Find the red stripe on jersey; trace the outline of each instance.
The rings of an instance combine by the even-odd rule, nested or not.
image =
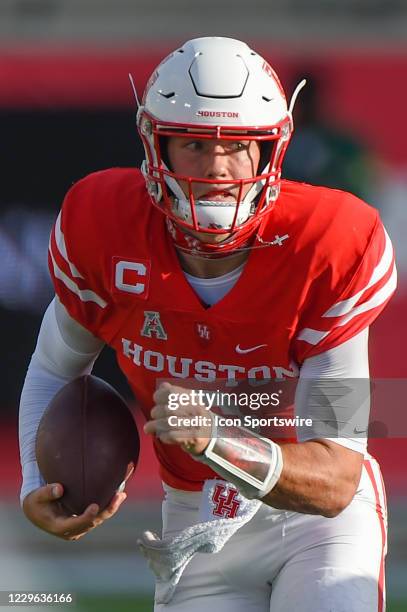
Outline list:
[[[382,548],[379,572],[378,589],[378,612],[384,612],[385,594],[385,575],[384,566],[386,542],[387,536],[382,507],[376,480],[371,464],[369,460],[364,460],[364,465],[371,481],[375,495],[376,503],[376,510],[379,520],[382,538]],[[383,498],[386,499],[384,487],[383,488]],[[381,487],[383,482],[381,481]]]
[[[386,493],[383,477],[380,469],[380,476],[383,493],[384,499],[385,509],[386,517],[388,513],[387,506],[387,500]]]

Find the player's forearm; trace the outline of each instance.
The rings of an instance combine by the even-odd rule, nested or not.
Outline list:
[[[30,492],[43,484],[39,472],[35,457],[35,443],[38,426],[45,409],[57,391],[72,378],[86,373],[90,373],[99,348],[94,338],[71,319],[61,305],[58,322],[55,308],[57,304],[54,300],[49,306],[44,316],[39,335],[36,348],[31,360],[26,376],[21,396],[19,418],[19,433],[21,462],[23,471],[23,482],[21,494],[21,501]],[[60,328],[60,324],[64,332],[63,336]]]
[[[280,445],[242,428],[231,428],[225,429],[221,427],[203,451],[195,454],[189,448],[185,449],[192,453],[195,459],[208,465],[223,478],[235,484],[245,497],[261,499],[263,503],[284,510],[335,517],[351,502],[359,482],[364,455],[327,439],[314,440],[301,443]]]
[[[359,482],[363,458],[361,454],[328,441],[310,441],[299,444],[284,444],[282,448],[284,467],[276,486],[266,495],[262,498],[263,502],[276,508],[311,514],[318,514],[328,517],[333,517],[340,513],[352,500]]]
[[[19,415],[19,432],[20,454],[23,476],[23,481],[20,499],[22,504],[25,497],[32,491],[44,484],[36,462],[35,451],[35,443],[38,426],[45,409],[52,398],[67,381],[66,379],[51,373],[45,369],[34,353],[26,375],[21,397]]]

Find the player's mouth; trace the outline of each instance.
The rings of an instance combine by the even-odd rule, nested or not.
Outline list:
[[[212,190],[204,193],[195,198],[201,200],[218,201],[231,201],[236,202],[236,198],[230,191],[226,190]]]

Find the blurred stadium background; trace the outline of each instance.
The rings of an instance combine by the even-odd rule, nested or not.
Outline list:
[[[35,529],[23,517],[18,504],[20,479],[16,430],[18,398],[29,356],[33,350],[42,311],[53,295],[47,273],[46,256],[49,231],[67,189],[75,181],[93,170],[114,166],[138,165],[142,156],[135,129],[135,107],[127,76],[131,71],[140,92],[153,68],[167,52],[191,37],[206,35],[221,35],[242,38],[267,57],[280,75],[288,93],[292,92],[297,77],[308,76],[310,84],[297,103],[297,128],[284,169],[287,177],[353,190],[379,208],[397,250],[400,283],[397,295],[373,329],[371,344],[373,377],[397,380],[400,390],[407,375],[407,362],[404,348],[407,344],[407,124],[405,112],[407,105],[407,0],[257,0],[256,4],[235,0],[208,0],[204,3],[171,0],[1,0],[0,8],[0,326],[3,350],[0,355],[0,368],[3,383],[0,402],[0,590],[72,591],[78,593],[77,610],[151,610],[152,579],[136,549],[137,533],[144,528],[159,528],[161,494],[150,443],[144,439],[140,467],[130,489],[129,501],[118,516],[77,544],[57,541]],[[407,552],[406,419],[400,397],[387,401],[386,412],[399,420],[388,438],[373,441],[372,450],[381,461],[388,491],[390,518],[388,569],[389,611],[407,610]],[[126,393],[126,387],[108,350],[98,364],[96,372]]]

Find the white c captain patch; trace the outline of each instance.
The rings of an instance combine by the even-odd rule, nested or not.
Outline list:
[[[113,280],[112,287],[114,293],[126,292],[135,295],[140,298],[146,299],[148,294],[151,264],[150,260],[125,260],[115,256],[113,259]]]

